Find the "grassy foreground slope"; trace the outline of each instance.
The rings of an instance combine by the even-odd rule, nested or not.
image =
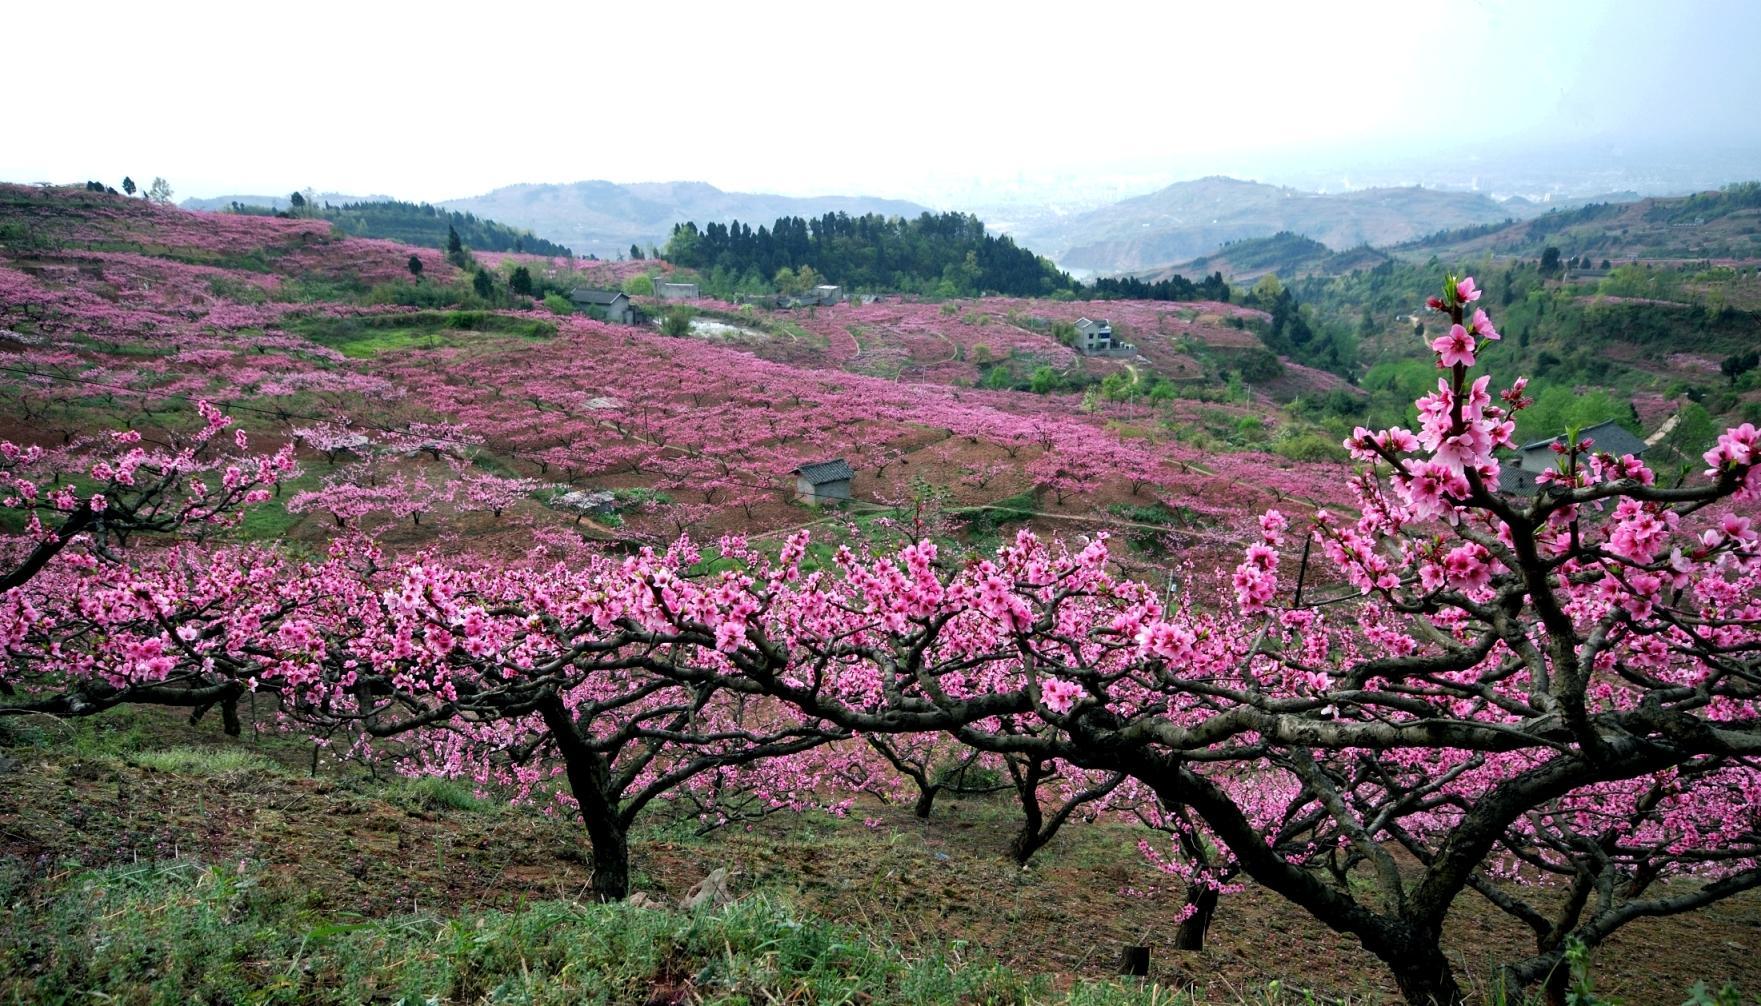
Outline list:
[[[307,1002],[898,1003],[1375,1002],[1395,999],[1372,957],[1255,886],[1226,897],[1204,952],[1173,951],[1171,919],[1183,896],[1136,853],[1137,830],[1115,822],[1072,826],[1023,871],[1003,851],[1016,812],[1004,797],[949,799],[925,822],[905,807],[862,802],[845,818],[791,813],[702,835],[692,819],[655,820],[635,845],[636,888],[670,905],[713,868],[731,869],[736,904],[718,912],[697,914],[585,903],[587,849],[574,820],[483,798],[459,783],[379,777],[323,754],[316,776],[306,742],[272,734],[230,741],[213,721],[193,726],[168,711],[132,709],[72,724],[40,719],[0,723],[0,909],[0,1002]],[[1751,952],[1761,920],[1761,903],[1751,894],[1694,917],[1636,923],[1602,949],[1593,963],[1597,990],[1628,1003],[1676,1002],[1696,980],[1761,988],[1761,965]],[[1467,902],[1448,922],[1455,955],[1482,994],[1490,993],[1485,964],[1528,938],[1483,903]],[[1151,988],[1109,984],[1120,946],[1152,946]]]

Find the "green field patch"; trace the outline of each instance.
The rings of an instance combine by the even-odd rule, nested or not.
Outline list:
[[[292,320],[288,326],[292,331],[314,342],[337,350],[350,358],[371,358],[386,352],[415,349],[431,349],[464,344],[474,335],[506,336],[535,341],[554,337],[557,330],[553,323],[479,311],[420,311],[416,312],[350,317],[309,316]]]

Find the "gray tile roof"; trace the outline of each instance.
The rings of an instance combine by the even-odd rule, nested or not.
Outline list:
[[[570,292],[570,299],[578,303],[585,303],[600,306],[608,306],[612,304],[619,298],[626,296],[618,291],[603,290],[587,288],[576,288]]]
[[[793,470],[812,485],[821,485],[836,481],[853,479],[855,472],[842,457],[826,461],[804,464]]]
[[[1506,462],[1500,465],[1500,482],[1499,491],[1506,494],[1529,496],[1537,495],[1538,491],[1537,474],[1522,468],[1518,465]]]
[[[1580,437],[1593,441],[1591,450],[1595,453],[1607,453],[1617,456],[1628,454],[1641,455],[1646,451],[1647,445],[1613,420],[1608,420],[1580,431]],[[1554,437],[1536,441],[1523,445],[1521,449],[1525,453],[1533,450],[1546,449],[1554,442],[1563,440],[1563,433]]]

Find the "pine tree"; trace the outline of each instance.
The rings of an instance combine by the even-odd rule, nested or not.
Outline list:
[[[131,177],[125,176],[122,185],[124,193],[132,198],[137,190],[136,184]]]
[[[448,261],[458,268],[465,268],[467,261],[463,248],[462,241],[454,226],[449,223],[446,248]]]

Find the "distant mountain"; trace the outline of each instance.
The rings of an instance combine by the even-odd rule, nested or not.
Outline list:
[[[1195,281],[1214,273],[1220,273],[1227,279],[1238,283],[1251,282],[1271,272],[1286,280],[1313,275],[1335,275],[1376,266],[1389,258],[1388,254],[1365,245],[1341,251],[1335,251],[1310,238],[1288,232],[1281,232],[1269,238],[1251,238],[1230,242],[1214,253],[1183,263],[1140,273],[1138,277],[1152,283],[1178,275]]]
[[[1653,197],[1620,202],[1618,197],[1550,212],[1501,226],[1470,227],[1435,233],[1393,246],[1387,250],[1409,259],[1439,258],[1461,260],[1486,256],[1539,257],[1547,247],[1558,248],[1563,258],[1584,257],[1593,262],[1652,259],[1727,259],[1750,262],[1761,258],[1761,181],[1730,184],[1719,190],[1678,197]]]
[[[283,210],[289,207],[289,193],[277,196],[233,194],[206,198],[187,198],[178,203],[183,209],[210,211],[222,211],[228,209],[235,202],[246,206],[263,207],[273,210]],[[331,192],[316,193],[314,199],[321,205],[327,202],[334,206],[339,206],[345,203],[374,202],[389,202],[394,198],[387,195],[358,196]]]
[[[675,223],[695,221],[699,226],[738,219],[755,227],[785,216],[817,217],[829,212],[914,217],[926,211],[924,206],[905,201],[856,196],[797,197],[726,192],[703,182],[677,182],[621,184],[598,180],[561,184],[521,184],[500,188],[484,195],[447,201],[438,205],[531,230],[540,237],[566,245],[579,253],[610,257],[626,253],[631,245],[664,247]]]
[[[1038,222],[1017,232],[1018,239],[1068,269],[1100,273],[1137,271],[1207,255],[1230,241],[1270,237],[1284,231],[1305,235],[1335,250],[1396,243],[1447,228],[1489,224],[1541,212],[1533,203],[1507,205],[1479,193],[1443,191],[1416,187],[1367,189],[1327,195],[1222,176],[1180,183],[1099,209],[1055,220]]]

